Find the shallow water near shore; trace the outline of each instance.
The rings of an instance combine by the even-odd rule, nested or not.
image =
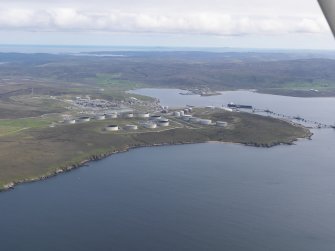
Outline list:
[[[292,146],[280,146],[268,149],[249,147],[236,144],[221,144],[217,143],[141,148],[118,154],[65,174],[44,181],[28,184],[20,185],[10,192],[0,193],[0,216],[1,228],[0,241],[3,250],[126,250],[253,250],[257,251],[318,250],[335,250],[335,165],[335,129],[314,130],[313,140],[301,140]],[[262,108],[266,103],[270,109],[295,115],[300,110],[302,116],[330,123],[335,114],[334,99],[319,99],[320,105],[312,104],[310,109],[306,109],[306,104],[316,99],[307,99],[300,105],[294,97],[292,103],[277,101],[264,101],[272,95],[266,95],[253,102]],[[190,96],[195,101],[186,100],[186,104],[201,105],[207,100],[205,105],[216,105],[215,100],[221,98],[221,102],[251,102],[252,94],[244,93],[251,99],[229,100],[234,98],[225,96],[202,97]],[[180,105],[178,93],[170,96],[164,90],[160,90],[161,94],[167,101],[161,100],[164,105]]]

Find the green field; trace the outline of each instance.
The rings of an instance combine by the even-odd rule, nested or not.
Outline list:
[[[20,131],[29,129],[34,128],[43,128],[49,126],[55,121],[55,117],[43,118],[40,117],[36,118],[32,118],[12,119],[6,119],[0,120],[0,136],[4,136],[10,134],[14,134],[20,132]]]

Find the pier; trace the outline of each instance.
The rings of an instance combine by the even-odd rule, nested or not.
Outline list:
[[[331,128],[335,129],[335,124],[332,125],[320,122],[307,119],[304,118],[298,115],[296,116],[291,116],[275,112],[268,109],[259,109],[255,108],[251,111],[254,113],[265,113],[276,118],[284,119],[286,121],[290,121],[288,122],[294,123],[294,121],[295,121],[299,122],[294,124],[302,124],[311,129],[327,129]]]

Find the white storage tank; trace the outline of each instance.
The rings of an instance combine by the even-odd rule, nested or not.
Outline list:
[[[106,118],[108,119],[112,119],[117,118],[117,113],[109,113],[111,114],[106,114]]]
[[[138,118],[149,118],[150,116],[151,115],[147,112],[141,113],[143,112],[139,112],[138,114],[137,112],[135,116]]]
[[[95,119],[98,120],[105,120],[106,118],[106,116],[104,115],[99,115],[95,116]]]
[[[212,120],[206,119],[201,119],[199,122],[200,124],[205,125],[211,125],[212,124]]]
[[[149,129],[153,129],[157,128],[157,124],[153,122],[147,122],[149,123],[144,123],[143,125],[144,127]]]
[[[229,124],[227,122],[221,121],[217,121],[216,124],[217,126],[221,127],[225,127]]]
[[[167,119],[163,119],[159,120],[157,124],[159,124],[157,125],[161,127],[165,127],[169,126],[169,120]]]
[[[76,122],[76,120],[72,119],[67,119],[69,120],[65,120],[64,123],[67,124],[75,124]]]
[[[192,115],[185,115],[181,118],[185,121],[189,121],[192,117]]]
[[[77,120],[80,122],[89,122],[91,120],[90,117],[81,117]]]
[[[134,114],[132,113],[127,113],[123,114],[123,117],[126,118],[133,118],[134,116]]]
[[[180,112],[176,111],[172,114],[176,117],[180,117],[180,115],[181,117]]]
[[[180,116],[184,116],[185,115],[184,111],[180,111]]]
[[[137,130],[138,128],[138,126],[136,125],[127,124],[129,125],[125,125],[124,129],[127,130]]]
[[[233,112],[233,109],[226,107],[222,107],[223,110],[229,112]]]
[[[116,125],[110,125],[105,128],[107,132],[108,131],[118,131],[119,129],[120,128]]]

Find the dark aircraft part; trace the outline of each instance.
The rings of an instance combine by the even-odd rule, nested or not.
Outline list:
[[[318,1],[325,16],[329,24],[334,36],[335,36],[335,0],[318,0]]]

